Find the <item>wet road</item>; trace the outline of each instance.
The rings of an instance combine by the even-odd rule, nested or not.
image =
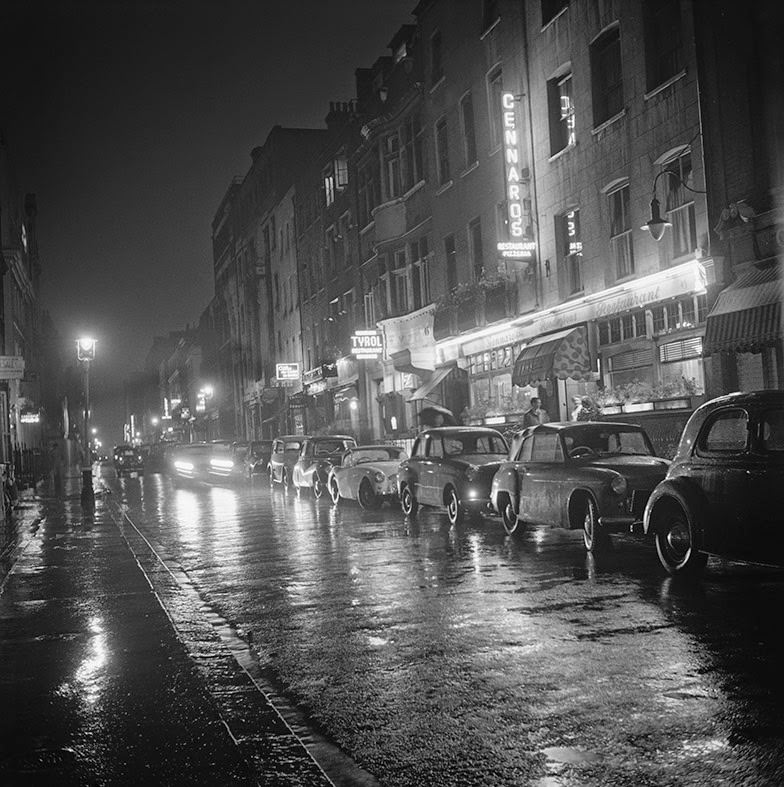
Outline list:
[[[384,785],[778,785],[784,783],[783,650],[777,622],[784,602],[784,571],[711,561],[704,581],[695,585],[673,581],[663,574],[650,544],[620,539],[602,560],[586,556],[579,532],[532,530],[516,538],[507,537],[497,519],[450,529],[444,513],[426,511],[410,522],[394,507],[366,513],[352,502],[317,501],[260,481],[237,487],[174,488],[164,475],[106,481],[140,531],[186,571],[205,602],[251,637],[260,660],[319,729]]]

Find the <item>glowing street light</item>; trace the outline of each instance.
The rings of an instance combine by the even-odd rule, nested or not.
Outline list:
[[[82,337],[77,340],[77,360],[84,364],[84,405],[82,438],[83,444],[82,478],[81,502],[83,507],[94,507],[95,502],[92,478],[92,467],[89,437],[90,396],[89,377],[89,366],[91,361],[95,360],[96,340],[90,337]]]

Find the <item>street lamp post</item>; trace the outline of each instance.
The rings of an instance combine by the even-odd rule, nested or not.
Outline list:
[[[92,478],[92,467],[89,434],[90,400],[89,373],[90,362],[95,359],[95,339],[84,337],[77,340],[77,360],[83,364],[84,372],[84,404],[82,440],[83,444],[82,479],[81,502],[83,507],[93,507],[95,502]]]

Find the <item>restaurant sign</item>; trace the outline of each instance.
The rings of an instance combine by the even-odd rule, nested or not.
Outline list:
[[[383,337],[380,331],[374,330],[357,330],[351,337],[352,355],[358,359],[369,359],[373,360],[381,358],[383,354]]]
[[[20,379],[24,376],[25,364],[23,357],[19,356],[0,356],[0,380]]]

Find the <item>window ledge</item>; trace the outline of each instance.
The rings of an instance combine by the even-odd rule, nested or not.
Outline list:
[[[460,177],[462,178],[466,176],[473,171],[478,168],[479,164],[478,160],[470,164],[460,173]]]
[[[549,27],[554,24],[555,21],[567,11],[568,7],[568,3],[565,3],[561,10],[556,13],[547,23],[542,26],[541,31],[543,32]]]
[[[445,82],[445,75],[442,75],[429,89],[430,94],[432,94],[442,86]]]
[[[361,229],[360,230],[360,235],[364,235],[368,233],[374,226],[374,220],[372,220]]]
[[[552,163],[560,158],[576,147],[578,143],[569,144],[560,150],[550,156],[548,160]]]
[[[444,193],[452,187],[454,182],[452,179],[450,179],[439,187],[436,191],[434,196],[439,196]]]
[[[614,115],[591,130],[591,135],[596,136],[602,132],[625,116],[627,111],[625,107]]]
[[[500,22],[501,18],[499,15],[494,21],[485,27],[480,36],[480,40],[483,40]]]
[[[672,85],[686,76],[686,69],[684,68],[679,72],[651,90],[645,93],[643,97],[646,102],[665,90]]]
[[[426,180],[422,179],[415,184],[401,196],[404,201],[423,188]]]

